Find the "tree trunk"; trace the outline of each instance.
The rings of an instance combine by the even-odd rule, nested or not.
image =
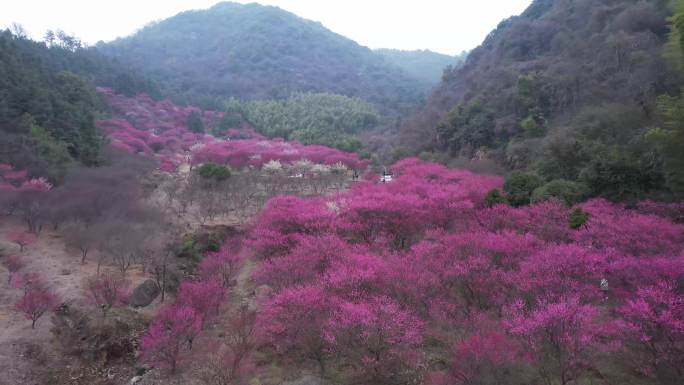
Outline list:
[[[320,376],[321,378],[325,378],[326,374],[325,360],[321,357],[320,356],[317,360],[319,365]]]
[[[163,303],[165,299],[166,279],[166,263],[164,263],[162,270],[162,277],[160,291],[161,289],[161,302]]]

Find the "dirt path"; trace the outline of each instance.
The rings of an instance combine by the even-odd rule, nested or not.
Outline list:
[[[251,258],[247,258],[241,270],[237,276],[236,283],[234,290],[235,295],[243,299],[248,298],[251,294],[251,281],[250,283],[251,276],[257,265],[255,261]]]

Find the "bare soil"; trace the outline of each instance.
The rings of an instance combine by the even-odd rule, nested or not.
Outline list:
[[[55,368],[54,365],[65,365],[63,357],[59,356],[53,343],[51,328],[50,315],[46,314],[38,320],[35,329],[31,329],[31,322],[13,308],[24,293],[20,290],[11,288],[9,284],[9,271],[0,265],[0,385],[31,385],[47,383],[45,377],[46,373],[55,369],[66,372],[72,372],[69,366]],[[16,218],[0,216],[0,255],[19,255],[25,264],[22,273],[38,273],[62,302],[68,302],[73,305],[92,308],[84,291],[84,281],[89,277],[96,275],[97,265],[96,256],[93,252],[86,264],[80,264],[80,252],[66,249],[60,235],[50,229],[44,229],[35,243],[28,245],[22,253],[18,246],[7,240],[10,232],[24,229],[24,224]],[[137,265],[128,270],[127,278],[133,287],[147,278]],[[119,274],[113,267],[103,265],[100,270],[112,274]],[[150,314],[155,311],[153,305],[144,310]],[[75,382],[80,375],[74,373],[71,377]],[[77,362],[74,370],[79,370]],[[66,379],[70,383],[77,383]]]

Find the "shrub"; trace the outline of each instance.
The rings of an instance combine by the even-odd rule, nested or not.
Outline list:
[[[507,198],[503,195],[499,189],[494,189],[489,191],[485,197],[485,205],[489,208],[490,208],[499,204],[508,204],[508,202]]]
[[[520,125],[528,137],[542,137],[545,133],[544,127],[542,124],[538,123],[534,116],[531,115],[521,121]]]
[[[228,167],[219,165],[212,163],[206,163],[201,166],[198,171],[200,176],[205,179],[213,179],[217,181],[222,181],[226,180],[231,177],[231,171]]]
[[[506,180],[504,186],[504,191],[511,205],[515,207],[526,205],[530,203],[532,194],[534,190],[542,186],[543,182],[541,178],[535,174],[516,171],[511,174]]]
[[[586,224],[589,219],[590,214],[586,212],[580,208],[574,208],[570,214],[569,218],[569,222],[570,228],[576,230],[580,228]]]
[[[580,202],[586,198],[588,193],[586,186],[580,183],[560,179],[556,179],[534,190],[531,197],[531,203],[534,203],[544,201],[555,198],[563,202],[569,206]]]
[[[183,241],[181,248],[177,257],[187,259],[193,262],[198,262],[201,258],[201,253],[200,246],[192,238],[188,238]]]
[[[205,252],[218,252],[221,246],[219,241],[214,238],[209,238],[206,243],[205,248]]]

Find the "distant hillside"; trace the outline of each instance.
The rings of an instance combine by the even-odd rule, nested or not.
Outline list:
[[[681,74],[666,63],[664,50],[669,34],[668,18],[673,12],[667,1],[600,0],[588,1],[554,0],[535,0],[523,14],[504,21],[468,57],[464,65],[449,72],[421,112],[402,123],[402,147],[411,151],[446,152],[452,158],[494,160],[512,170],[526,170],[537,174],[545,181],[563,179],[583,184],[592,194],[622,200],[667,193],[660,154],[645,137],[649,129],[660,122],[657,97],[663,94],[677,95],[682,84]]]
[[[440,82],[445,69],[449,66],[458,66],[464,61],[467,56],[466,52],[461,53],[460,55],[452,56],[442,54],[426,50],[407,51],[391,49],[378,49],[374,51],[385,58],[390,63],[404,70],[410,75],[427,83],[436,84]]]
[[[414,106],[422,100],[430,85],[409,75],[399,68],[389,64],[373,51],[327,29],[319,23],[306,20],[278,8],[254,4],[242,5],[225,1],[205,10],[187,11],[165,20],[147,26],[134,35],[98,46],[103,51],[165,83],[165,94],[180,102],[191,102],[204,107],[222,107],[216,104],[216,98],[234,97],[244,99],[262,99],[285,98],[295,92],[326,92],[359,97],[376,105],[384,112],[398,112]]]

